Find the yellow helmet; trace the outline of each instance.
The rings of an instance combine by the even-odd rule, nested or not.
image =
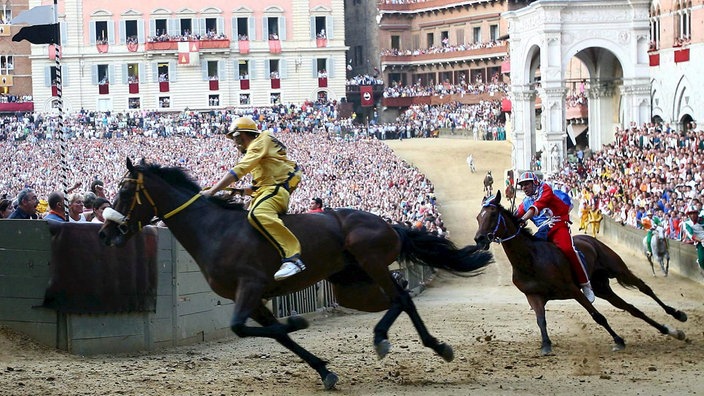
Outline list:
[[[251,118],[247,117],[241,117],[234,120],[229,127],[225,137],[232,139],[238,136],[240,132],[244,132],[261,133],[258,129],[257,124]]]

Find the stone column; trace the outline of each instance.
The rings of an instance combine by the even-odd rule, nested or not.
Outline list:
[[[565,97],[567,90],[560,82],[548,82],[550,86],[542,90],[541,95],[543,106],[543,113],[545,120],[542,130],[543,132],[540,138],[540,148],[542,152],[541,160],[543,172],[550,173],[559,171],[564,156],[565,148],[566,124],[565,117]]]
[[[513,117],[513,128],[512,135],[514,146],[513,156],[512,161],[514,168],[520,170],[529,169],[531,157],[535,151],[535,143],[534,139],[535,131],[535,105],[536,91],[532,89],[529,85],[518,86],[514,85],[511,94]]]
[[[615,86],[611,83],[596,83],[587,91],[588,99],[589,146],[593,148],[600,147],[613,141],[614,137],[615,123],[612,121],[618,119],[618,114],[615,114],[618,108],[614,101]]]

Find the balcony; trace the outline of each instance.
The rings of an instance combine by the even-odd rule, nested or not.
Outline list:
[[[381,58],[382,63],[394,64],[427,63],[432,63],[433,61],[444,62],[451,60],[466,60],[492,58],[503,57],[507,55],[507,47],[505,44],[487,48],[482,48],[463,50],[442,52],[426,53],[415,55],[382,55]]]
[[[466,95],[456,94],[437,96],[439,95],[427,96],[399,97],[394,98],[390,97],[382,99],[382,105],[388,107],[408,107],[412,105],[440,105],[454,102],[458,102],[462,104],[477,104],[483,101],[490,101],[501,100],[505,97],[501,94],[494,94],[493,96],[488,93],[482,93],[484,94],[472,95]]]
[[[153,42],[145,42],[145,51],[160,51],[171,50],[176,51],[178,48],[178,43],[181,41],[157,41]],[[219,40],[199,40],[198,45],[200,49],[225,49],[230,47],[230,39],[221,39]]]
[[[34,102],[12,102],[0,103],[0,113],[28,112],[34,112]]]
[[[579,104],[575,106],[567,105],[566,110],[566,120],[581,119],[588,119],[588,107],[586,103],[584,104]]]
[[[382,0],[378,6],[379,12],[396,12],[407,13],[431,10],[436,9],[449,8],[462,6],[467,1],[447,0],[434,0],[422,1],[410,4],[392,4],[388,3],[384,0]]]

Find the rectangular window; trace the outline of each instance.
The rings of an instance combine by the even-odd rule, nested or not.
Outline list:
[[[192,24],[192,20],[189,18],[183,18],[185,19],[180,19],[180,35],[184,36],[188,36],[193,34]]]
[[[238,40],[245,41],[249,40],[248,33],[248,18],[246,17],[238,17],[237,20],[237,28]]]
[[[131,109],[140,109],[141,107],[141,101],[139,97],[131,97],[133,98],[128,98],[128,108]]]
[[[315,60],[317,65],[318,78],[327,78],[328,74],[327,59],[323,58],[319,58]]]
[[[420,47],[420,36],[419,34],[415,34],[412,36],[413,48],[414,49],[419,49]]]
[[[12,55],[0,55],[0,74],[7,71],[12,70],[14,70],[14,56]]]
[[[169,80],[169,64],[167,63],[159,63],[157,67],[158,71],[158,78],[159,82],[168,82]]]
[[[319,38],[327,38],[326,25],[326,17],[322,16],[316,16],[315,19],[315,29],[316,37]]]
[[[102,85],[110,83],[109,78],[109,69],[107,64],[98,64],[97,67],[98,84]]]
[[[159,106],[159,108],[170,108],[170,97],[166,96],[162,96],[158,98]]]
[[[474,43],[478,43],[482,42],[481,37],[481,28],[479,27],[474,27],[473,30],[473,41]]]
[[[279,25],[279,18],[277,17],[268,17],[266,18],[267,26],[267,30],[269,34],[269,40],[279,40],[280,38]]]
[[[218,80],[219,78],[218,61],[207,61],[207,64],[208,76],[210,80]]]
[[[209,95],[209,106],[219,106],[219,95],[217,94],[211,94],[213,95]]]
[[[10,9],[6,9],[6,7],[2,7],[4,9],[0,10],[0,24],[9,24],[9,23],[12,18],[12,10]]]
[[[127,65],[128,83],[130,84],[139,83],[139,64],[137,63],[130,63]]]
[[[363,64],[363,47],[361,46],[355,46],[354,49],[354,64],[355,66],[359,66]]]
[[[250,78],[249,75],[249,61],[247,60],[240,60],[238,64],[239,68],[238,74],[240,79],[243,80],[247,80]]]
[[[279,92],[275,93],[271,93],[270,96],[270,104],[275,105],[279,105],[281,102],[281,93],[277,93]]]
[[[270,78],[273,79],[278,79],[280,78],[279,67],[279,60],[275,59],[276,60],[269,60],[269,66]]]
[[[159,36],[166,35],[168,34],[167,25],[167,19],[155,19],[155,30],[154,34],[158,37]]]
[[[138,25],[136,20],[125,20],[125,39],[127,43],[131,42],[138,43]]]
[[[400,36],[396,35],[392,35],[391,38],[391,49],[400,50]]]
[[[101,44],[107,44],[109,39],[108,34],[108,28],[107,21],[96,21],[95,24],[96,43]]]
[[[499,36],[499,26],[495,24],[494,25],[490,25],[490,41],[497,41]]]
[[[456,32],[456,41],[457,45],[461,45],[465,44],[464,29],[457,29]]]
[[[249,105],[250,103],[250,94],[241,94],[240,93],[239,98],[240,105]]]
[[[434,46],[434,33],[427,33],[426,37],[427,43],[427,47],[429,48]]]
[[[205,28],[206,36],[209,37],[214,37],[221,33],[217,31],[217,19],[215,18],[205,18]]]

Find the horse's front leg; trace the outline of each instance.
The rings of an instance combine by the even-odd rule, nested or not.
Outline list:
[[[338,376],[327,369],[327,362],[317,357],[295,342],[290,337],[286,332],[273,337],[277,342],[297,355],[319,374],[326,390],[333,389],[338,381]],[[261,302],[258,307],[252,312],[251,318],[264,327],[280,326],[281,324],[275,317],[271,311]],[[289,318],[289,326],[290,328],[292,318]]]
[[[535,313],[537,322],[541,333],[542,342],[541,347],[541,354],[544,356],[552,355],[552,344],[548,335],[546,318],[545,315],[545,305],[547,302],[542,296],[530,294],[532,295],[526,295],[529,304]]]
[[[265,284],[258,280],[241,281],[240,282],[247,285],[238,288],[235,300],[234,314],[231,320],[231,330],[240,337],[260,337],[275,338],[293,331],[308,328],[308,323],[304,318],[298,317],[290,317],[285,325],[277,321],[267,326],[259,327],[246,326],[246,321],[250,316],[262,303],[262,297]]]

